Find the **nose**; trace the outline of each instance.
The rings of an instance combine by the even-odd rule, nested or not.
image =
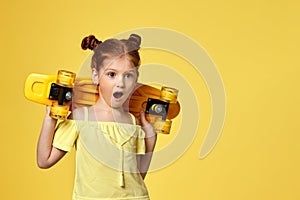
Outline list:
[[[124,78],[125,77],[121,76],[117,79],[117,82],[116,86],[120,88],[124,88],[125,87]]]

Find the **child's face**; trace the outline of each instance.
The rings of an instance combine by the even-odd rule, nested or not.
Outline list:
[[[138,74],[137,69],[125,56],[123,57],[105,62],[106,65],[97,72],[92,74],[97,74],[97,79],[98,77],[100,99],[106,103],[109,106],[113,108],[121,108],[129,96],[135,88],[137,82]]]

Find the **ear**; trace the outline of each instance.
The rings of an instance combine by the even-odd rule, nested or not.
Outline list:
[[[92,80],[95,85],[98,85],[99,83],[99,75],[98,71],[94,68],[92,68]]]

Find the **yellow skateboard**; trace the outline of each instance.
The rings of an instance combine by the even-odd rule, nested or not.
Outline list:
[[[50,75],[32,74],[28,76],[25,85],[25,95],[27,99],[39,103],[51,106],[50,116],[57,119],[64,119],[67,117],[69,110],[71,110],[80,107],[93,105],[97,101],[99,94],[99,90],[97,86],[93,84],[92,80],[89,78],[75,78],[75,73],[64,70],[60,70],[57,75]],[[136,117],[140,120],[140,111],[144,110],[147,118],[153,125],[157,133],[169,134],[171,129],[172,119],[178,115],[180,111],[180,105],[177,100],[178,90],[168,87],[161,87],[161,89],[152,86],[141,84],[139,83],[131,96],[124,105],[124,109],[132,113]]]

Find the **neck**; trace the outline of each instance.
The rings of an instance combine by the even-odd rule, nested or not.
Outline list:
[[[113,107],[109,105],[104,101],[98,100],[94,105],[95,111],[99,111],[107,113],[123,113],[124,111],[123,107]]]
[[[91,108],[92,113],[93,113],[91,117],[90,115],[90,119],[93,119],[97,121],[110,122],[114,122],[127,123],[131,124],[132,122],[132,120],[130,116],[127,111],[123,109],[123,107],[119,108],[121,107],[115,108],[110,106],[106,104],[103,104],[106,102],[97,101]]]

